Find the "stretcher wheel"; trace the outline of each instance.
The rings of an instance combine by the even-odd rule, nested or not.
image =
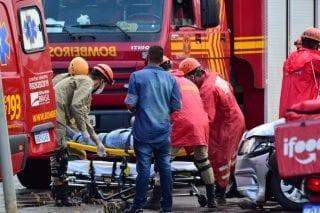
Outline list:
[[[198,202],[201,207],[205,207],[207,204],[207,200],[205,196],[203,195],[199,195],[198,198]]]
[[[82,197],[82,202],[87,203],[91,203],[91,197],[87,194],[89,193],[83,193],[81,199]]]
[[[122,212],[122,208],[121,207],[118,203],[114,202],[108,202],[106,206],[106,210],[108,210],[105,212],[112,213],[120,213]]]
[[[190,196],[193,196],[195,194],[193,190],[191,189],[189,192]]]

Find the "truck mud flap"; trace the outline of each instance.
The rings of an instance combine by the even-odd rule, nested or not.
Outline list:
[[[15,173],[23,169],[25,166],[27,158],[28,148],[28,135],[26,134],[22,134],[18,135],[15,135],[9,136],[10,148],[13,165],[13,169],[14,173]],[[2,176],[1,173],[1,169],[0,172],[0,177]],[[1,181],[1,177],[0,179]]]

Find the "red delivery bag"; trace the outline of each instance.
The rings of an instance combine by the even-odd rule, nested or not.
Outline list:
[[[280,177],[282,178],[286,178],[306,175],[320,173],[320,120],[311,120],[307,121],[302,121],[290,122],[279,126],[275,129],[276,153]]]

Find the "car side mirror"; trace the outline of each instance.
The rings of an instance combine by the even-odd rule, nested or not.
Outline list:
[[[201,0],[201,15],[202,27],[204,28],[215,27],[219,25],[220,23],[220,5],[219,0]]]

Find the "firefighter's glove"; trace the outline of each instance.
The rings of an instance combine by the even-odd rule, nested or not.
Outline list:
[[[66,125],[67,137],[72,139],[72,137],[73,139],[76,134],[77,136],[77,134],[71,127],[67,126]]]
[[[106,154],[104,145],[100,142],[99,143],[97,149],[97,153],[99,157],[106,157]]]

